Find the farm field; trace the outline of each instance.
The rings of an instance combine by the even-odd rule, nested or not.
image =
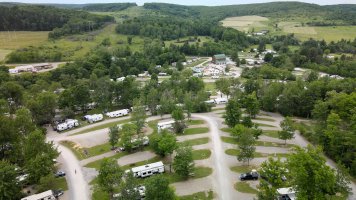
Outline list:
[[[303,19],[282,19],[288,21],[278,21],[278,19],[271,19],[264,17],[258,16],[249,16],[233,17],[227,18],[221,21],[224,27],[230,27],[234,28],[238,30],[247,32],[253,30],[258,31],[263,29],[270,30],[272,35],[280,35],[284,34],[293,33],[299,39],[303,41],[313,38],[319,40],[323,39],[328,42],[332,41],[336,41],[342,39],[354,39],[356,31],[356,26],[319,26],[321,27],[313,26],[306,26],[302,23]],[[278,24],[278,29],[274,28],[275,24]]]

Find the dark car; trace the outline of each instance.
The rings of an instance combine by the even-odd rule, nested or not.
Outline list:
[[[55,174],[56,177],[63,177],[67,174],[65,172],[61,171],[57,171]]]
[[[258,172],[256,170],[252,170],[251,172],[241,174],[240,176],[240,180],[258,180],[259,176]]]
[[[53,191],[53,195],[57,198],[62,195],[63,195],[63,190],[59,189],[60,190],[55,190]]]

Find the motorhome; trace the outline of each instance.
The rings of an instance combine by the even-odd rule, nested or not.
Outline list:
[[[225,98],[216,98],[218,99],[214,99],[215,104],[224,104],[228,102],[229,101]]]
[[[119,110],[111,112],[106,113],[107,116],[111,118],[113,118],[125,116],[129,114],[129,110],[127,109],[121,109],[123,110]]]
[[[278,196],[278,200],[295,200],[296,198],[296,194],[295,190],[291,187],[287,188],[281,188],[277,189]]]
[[[98,122],[99,121],[103,120],[103,115],[101,114],[95,114],[93,115],[86,115],[82,118],[90,123]]]
[[[161,130],[173,128],[173,125],[175,121],[173,120],[169,120],[171,121],[162,122],[158,123],[157,126],[158,134]]]
[[[148,177],[152,175],[157,174],[164,173],[164,164],[160,161],[158,162],[152,163],[145,165],[137,167],[132,168],[131,170],[132,172],[134,177],[143,178]],[[127,170],[126,173],[128,173],[131,171],[129,170]]]
[[[36,194],[20,199],[23,200],[56,200],[56,196],[55,198],[53,191],[51,190],[46,191],[38,194]]]
[[[63,123],[61,123],[56,126],[56,130],[60,132],[61,131],[62,131],[73,128],[79,126],[79,124],[78,120],[74,119],[68,119]]]

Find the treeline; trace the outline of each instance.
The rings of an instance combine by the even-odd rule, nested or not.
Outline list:
[[[131,7],[137,6],[137,4],[135,3],[102,3],[100,4],[85,4],[81,9],[86,11],[105,12],[111,12],[124,10]]]
[[[63,35],[77,33],[94,30],[100,27],[107,22],[112,22],[114,21],[113,17],[96,15],[81,11],[76,11],[64,9],[61,9],[49,6],[20,5],[13,6],[0,6],[0,31],[50,31],[55,30],[49,34],[49,38],[55,38],[59,37]]]
[[[23,63],[44,62],[56,62],[61,61],[63,55],[61,50],[56,48],[52,48],[46,47],[47,48],[37,47],[31,47],[33,46],[25,48],[19,49],[10,53],[7,57],[7,62],[10,63]]]

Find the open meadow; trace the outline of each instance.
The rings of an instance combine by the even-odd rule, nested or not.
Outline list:
[[[222,21],[221,21],[223,26],[226,27],[231,27],[241,31],[246,31],[244,32],[250,31],[254,28],[263,28],[269,26],[264,22],[268,22],[268,18],[259,16],[251,15],[253,16],[249,16],[231,17],[227,18]]]

